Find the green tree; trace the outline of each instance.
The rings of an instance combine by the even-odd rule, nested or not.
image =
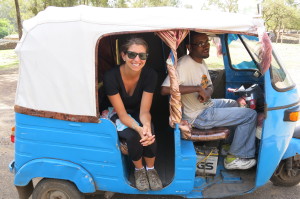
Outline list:
[[[289,10],[290,10],[290,14],[284,22],[285,27],[288,29],[300,30],[300,9],[298,9],[295,7],[290,7]]]
[[[18,0],[15,0],[16,16],[17,20],[18,30],[19,39],[21,39],[22,35],[22,27],[21,16],[19,2]]]
[[[109,7],[120,8],[127,8],[130,0],[108,0],[107,3],[109,6]]]
[[[279,33],[279,32],[284,29],[293,29],[300,30],[300,12],[298,8],[290,5],[290,4],[283,0],[265,0],[263,3],[263,18],[264,18],[267,30],[272,30],[275,35],[277,41]]]
[[[43,10],[49,6],[66,7],[70,7],[80,5],[88,5],[98,7],[109,7],[109,2],[116,2],[116,5],[123,5],[126,0],[29,0],[30,4],[30,11],[35,15],[39,12]]]
[[[31,12],[35,15],[39,12],[43,10],[49,6],[66,7],[70,7],[78,5],[83,4],[87,5],[89,2],[88,0],[30,0],[30,8],[29,8]]]
[[[212,6],[212,5],[216,6],[222,10],[222,11],[227,12],[232,12],[237,13],[238,11],[238,0],[208,0],[208,6]]]
[[[13,29],[13,26],[11,25],[9,20],[8,19],[0,18],[0,39],[12,33]]]
[[[178,6],[180,2],[180,0],[131,0],[130,2],[133,8],[134,7],[150,7],[167,6]]]
[[[84,5],[90,5],[98,7],[108,7],[109,5],[108,4],[108,0],[90,0],[90,2]]]
[[[298,0],[286,0],[286,3],[290,6],[297,8],[300,4],[300,1]]]
[[[116,7],[121,8],[127,8],[128,6],[127,1],[125,0],[118,0],[116,4]]]
[[[0,0],[0,18],[4,18],[8,19],[13,26],[13,32],[18,32],[17,16],[16,13],[15,0]],[[20,14],[22,19],[24,20],[30,18],[34,16],[35,15],[31,12],[30,7],[32,0],[18,0],[20,9]]]
[[[14,0],[0,0],[0,18],[4,18],[10,21],[10,25],[11,24],[15,25],[16,24],[15,9],[14,4]]]

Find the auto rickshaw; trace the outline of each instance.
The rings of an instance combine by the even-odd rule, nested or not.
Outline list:
[[[106,198],[111,198],[112,193],[162,195],[174,195],[186,198],[216,198],[249,193],[264,185],[270,180],[277,186],[293,186],[300,182],[300,130],[296,126],[299,116],[299,96],[295,85],[274,51],[269,38],[264,28],[263,21],[259,16],[203,11],[175,8],[100,8],[85,6],[78,6],[69,8],[49,7],[31,19],[24,21],[22,37],[16,48],[20,63],[19,74],[15,104],[15,160],[8,166],[15,176],[14,183],[21,198],[43,199],[56,197],[76,199],[84,198],[86,194],[104,192]],[[180,127],[181,118],[180,95],[176,90],[176,75],[174,71],[178,58],[187,53],[183,40],[188,36],[190,31],[205,32],[213,40],[210,57],[207,61],[214,87],[213,98],[226,98],[239,99],[238,93],[243,88],[242,96],[247,95],[248,102],[255,101],[254,109],[261,115],[257,129],[257,167],[247,170],[226,170],[223,164],[225,144],[228,139],[223,136],[224,132],[216,132],[219,136],[201,134],[203,139],[189,139]],[[158,191],[141,192],[135,188],[131,164],[127,156],[122,153],[122,144],[118,138],[115,124],[100,114],[109,108],[103,89],[103,74],[109,69],[119,64],[119,46],[133,34],[143,38],[148,42],[150,50],[147,65],[154,68],[158,75],[158,81],[151,110],[158,146],[158,154],[155,166],[162,180],[164,188]],[[160,86],[167,75],[172,76],[171,86],[174,91],[171,96],[160,96]],[[34,179],[39,179],[37,185],[32,184]],[[234,88],[234,92],[230,92],[230,88]]]

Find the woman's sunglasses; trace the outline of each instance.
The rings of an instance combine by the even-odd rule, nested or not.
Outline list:
[[[146,60],[148,56],[148,53],[138,53],[130,51],[127,51],[126,53],[128,57],[128,58],[133,59],[138,55],[141,60]]]

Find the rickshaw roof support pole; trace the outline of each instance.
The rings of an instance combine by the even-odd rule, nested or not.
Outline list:
[[[182,116],[181,105],[181,95],[179,91],[179,86],[176,73],[177,59],[177,51],[176,51],[179,45],[183,40],[189,32],[188,30],[171,30],[167,31],[163,31],[157,32],[158,36],[171,48],[171,51],[169,56],[166,62],[167,62],[168,74],[170,77],[170,90],[171,94],[170,101],[170,126],[174,127],[174,124],[182,122],[181,121]]]

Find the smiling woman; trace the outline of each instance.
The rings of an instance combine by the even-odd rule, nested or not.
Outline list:
[[[15,66],[19,63],[18,62],[17,56],[14,50],[0,50],[0,68],[5,68]]]
[[[131,38],[122,45],[121,50],[121,56],[124,63],[119,66],[113,68],[104,75],[104,85],[107,96],[117,114],[109,118],[116,123],[119,138],[127,143],[128,150],[128,154],[135,167],[134,175],[136,188],[141,191],[156,190],[162,189],[162,183],[154,167],[157,147],[153,126],[151,120],[150,108],[151,108],[153,96],[155,90],[157,75],[152,68],[145,67],[147,56],[148,58],[148,45],[144,39],[140,38]],[[143,165],[143,160],[145,160],[146,170]]]

